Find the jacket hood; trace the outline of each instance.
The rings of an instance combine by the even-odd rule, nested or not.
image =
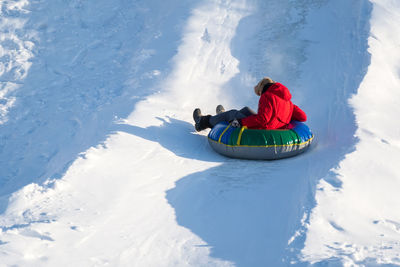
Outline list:
[[[287,87],[280,83],[274,83],[265,91],[272,94],[273,94],[287,101],[291,100],[291,94],[288,89]]]

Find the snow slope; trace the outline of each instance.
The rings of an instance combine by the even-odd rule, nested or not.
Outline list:
[[[1,2],[0,41],[1,62],[0,191],[0,266],[309,266],[398,264],[398,203],[395,199],[397,184],[398,132],[390,130],[395,119],[398,81],[396,22],[400,13],[397,1],[335,0],[217,0],[187,1],[124,0],[108,1],[15,0]],[[255,108],[258,101],[251,88],[265,74],[285,84],[291,89],[295,102],[307,112],[310,125],[317,137],[318,144],[305,154],[289,159],[267,162],[228,159],[214,153],[207,144],[206,132],[194,133],[191,115],[193,109],[200,106],[205,113],[213,113],[217,103],[232,109],[246,105]],[[381,125],[370,125],[380,116],[387,118]],[[385,92],[377,98],[376,87],[384,87]]]
[[[318,183],[316,198],[317,205],[312,212],[307,232],[307,237],[303,251],[304,259],[313,262],[335,258],[341,260],[345,266],[366,265],[400,265],[400,214],[399,210],[400,202],[397,196],[400,184],[400,173],[396,162],[400,160],[399,140],[399,129],[396,123],[400,109],[398,104],[400,100],[399,54],[398,49],[400,43],[398,26],[400,22],[400,1],[371,1],[373,6],[370,35],[368,39],[369,46],[368,50],[371,54],[371,62],[356,95],[351,98],[350,103],[354,110],[356,116],[357,128],[355,135],[358,139],[354,151],[346,156],[333,171],[336,178],[341,183],[339,187],[322,180]]]

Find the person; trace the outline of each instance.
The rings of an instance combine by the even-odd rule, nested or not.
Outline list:
[[[193,113],[193,118],[195,122],[195,128],[197,132],[208,128],[211,128],[220,122],[224,121],[229,123],[234,127],[238,127],[245,126],[250,129],[284,129],[289,125],[290,121],[294,120],[302,122],[308,120],[305,112],[291,102],[292,97],[287,87],[280,83],[274,81],[268,77],[261,79],[254,88],[256,95],[260,96],[257,113],[252,110],[248,107],[245,107],[240,110],[233,109],[226,112],[221,105],[217,106],[217,115],[212,116],[208,115],[203,116],[200,109],[196,108]]]

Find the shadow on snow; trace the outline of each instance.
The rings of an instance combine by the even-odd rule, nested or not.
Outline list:
[[[7,208],[9,195],[31,183],[41,183],[48,179],[56,179],[62,177],[67,169],[78,156],[89,148],[103,143],[111,132],[116,120],[128,116],[136,103],[154,92],[156,88],[151,89],[168,71],[170,58],[175,54],[183,25],[189,15],[193,1],[166,3],[155,0],[141,0],[133,1],[119,0],[111,2],[104,0],[91,2],[76,0],[68,1],[56,0],[54,1],[36,1],[25,7],[30,11],[23,29],[15,33],[26,36],[33,31],[32,40],[35,44],[33,51],[32,65],[20,88],[9,94],[17,100],[8,115],[9,120],[0,126],[0,214]],[[14,12],[10,16],[19,16]],[[170,25],[178,25],[171,29]]]

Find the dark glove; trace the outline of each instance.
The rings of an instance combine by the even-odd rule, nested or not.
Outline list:
[[[231,121],[231,126],[237,128],[241,127],[241,125],[239,121],[240,120],[235,119]]]

